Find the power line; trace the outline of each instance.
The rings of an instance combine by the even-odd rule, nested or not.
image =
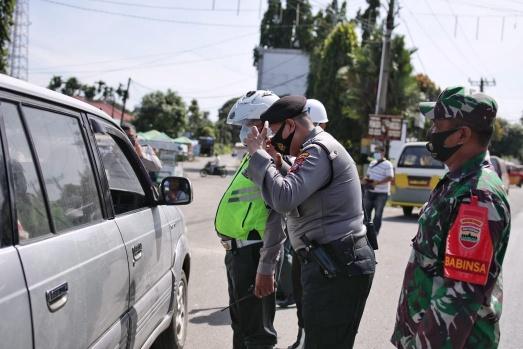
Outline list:
[[[232,54],[216,57],[182,61],[176,62],[172,62],[157,64],[140,64],[129,66],[116,68],[97,70],[86,70],[82,71],[64,72],[70,74],[99,73],[109,73],[121,71],[125,71],[131,69],[137,70],[146,69],[150,69],[159,68],[176,65],[181,65],[213,61],[233,57],[249,55],[252,53],[248,53],[242,53]],[[48,72],[43,73],[34,73],[37,74],[48,74]]]
[[[55,68],[74,67],[93,65],[97,65],[107,63],[112,63],[122,61],[131,60],[139,58],[154,57],[159,57],[170,56],[167,58],[172,58],[171,54],[180,54],[187,53],[206,48],[214,46],[241,38],[251,36],[259,33],[257,32],[250,32],[250,33],[239,35],[222,40],[195,47],[188,49],[181,50],[175,51],[169,51],[161,53],[152,54],[120,58],[116,59],[88,62],[76,64],[53,66],[35,69],[30,70],[33,73],[37,73],[45,71],[50,72]]]
[[[154,5],[139,3],[111,0],[89,0],[89,1],[116,5],[120,6],[140,8],[158,9],[167,10],[191,11],[196,12],[237,12],[237,8],[233,9],[225,8],[222,9],[218,8],[202,8],[186,7],[174,6],[158,5]],[[248,9],[242,8],[241,11],[244,12],[258,12],[260,9]]]
[[[461,69],[447,54],[446,51],[441,48],[432,38],[418,20],[411,10],[407,8],[410,14],[411,14],[418,26],[426,36],[433,44],[439,51],[456,69],[460,71],[463,75],[468,76],[468,74]]]
[[[438,17],[435,17],[435,19],[438,24],[444,33],[449,37],[451,44],[455,47],[456,51],[460,54],[465,61],[471,63],[475,60],[472,60],[468,59],[459,46],[454,41],[454,40],[440,21]],[[428,0],[425,0],[425,3],[429,9],[432,14],[434,12],[430,3]],[[474,65],[476,64],[471,64],[471,67],[477,72],[481,74],[481,71]]]
[[[500,12],[504,12],[508,14],[512,14],[516,12],[516,13],[523,14],[523,10],[519,9],[500,7],[494,7],[489,5],[478,3],[477,1],[473,2],[472,2],[465,0],[460,0],[460,2],[474,7],[488,9],[494,11]]]
[[[137,15],[129,14],[118,12],[99,9],[91,8],[69,4],[53,0],[39,0],[41,1],[61,6],[75,9],[89,12],[98,13],[122,17],[138,19],[157,22],[170,23],[189,25],[209,26],[214,27],[221,27],[244,28],[248,28],[257,27],[257,25],[243,25],[237,24],[215,23],[204,22],[190,21],[186,21],[170,19]]]
[[[410,39],[413,46],[416,47],[416,55],[422,67],[424,74],[427,74],[427,71],[419,53],[419,50],[418,50],[411,33],[407,23],[403,18],[399,16],[401,21],[402,21],[406,28]]]
[[[465,37],[465,41],[473,53],[476,58],[476,59],[480,60],[481,59],[481,55],[477,53],[477,52],[472,45],[465,31],[457,21],[457,26],[461,31]],[[454,13],[454,10],[450,1],[451,0],[447,0],[448,5],[451,12]],[[487,72],[491,75],[492,75],[488,68],[488,65],[482,64],[481,64]]]
[[[478,18],[476,17],[485,18],[491,18],[514,17],[523,17],[523,14],[481,14],[459,13],[447,13],[435,12],[431,13],[421,12],[412,12],[416,15],[436,17],[443,17],[441,16],[450,17],[457,17],[455,16],[463,17]]]

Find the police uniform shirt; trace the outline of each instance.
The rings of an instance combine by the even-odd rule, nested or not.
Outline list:
[[[261,188],[263,197],[267,204],[275,210],[287,216],[287,225],[292,246],[297,250],[304,247],[300,237],[306,234],[307,238],[322,244],[338,239],[352,232],[359,232],[364,229],[360,181],[354,161],[342,146],[330,135],[319,127],[315,127],[311,132],[302,146],[302,151],[295,161],[288,174],[284,177],[276,168],[270,155],[265,150],[258,150],[251,158],[246,175]],[[320,142],[330,150],[329,154],[314,142]],[[331,157],[334,171],[331,184],[324,188],[331,179]]]

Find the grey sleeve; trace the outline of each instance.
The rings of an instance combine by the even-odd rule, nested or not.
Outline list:
[[[331,171],[330,160],[326,152],[316,145],[311,145],[297,158],[286,176],[284,176],[275,168],[270,159],[270,155],[264,151],[260,150],[253,154],[246,172],[247,176],[261,188],[263,197],[266,203],[275,210],[281,213],[286,213],[296,208],[312,194],[321,188],[329,180]],[[304,153],[309,154],[304,157]]]
[[[260,250],[260,258],[257,271],[259,274],[268,275],[273,275],[275,272],[276,265],[280,256],[281,249],[286,237],[282,225],[281,215],[274,210],[270,210],[266,225],[265,233],[263,239],[263,246]]]

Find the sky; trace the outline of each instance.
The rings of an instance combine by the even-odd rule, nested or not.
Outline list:
[[[257,88],[257,69],[253,66],[252,53],[259,40],[259,24],[268,0],[30,0],[29,63],[29,81],[45,87],[53,75],[60,75],[65,78],[76,76],[83,84],[102,80],[115,87],[131,78],[129,108],[138,105],[143,95],[156,90],[172,89],[181,95],[187,103],[193,98],[197,99],[202,109],[210,112],[214,120],[223,102]],[[523,116],[523,0],[399,0],[399,15],[394,32],[405,36],[409,48],[417,49],[412,58],[416,73],[425,73],[441,88],[456,85],[471,87],[470,80],[477,81],[482,77],[495,82],[495,86],[486,87],[484,92],[495,98],[499,106],[498,115],[515,123]],[[353,17],[357,10],[366,7],[366,0],[348,0],[349,17]],[[326,7],[330,0],[310,0],[314,12]]]

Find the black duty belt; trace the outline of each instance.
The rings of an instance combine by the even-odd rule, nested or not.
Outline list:
[[[366,232],[364,229],[363,231],[351,234],[353,240],[352,249],[358,249],[367,246],[368,244],[366,237]],[[312,261],[309,251],[305,248],[301,248],[295,252],[300,262],[305,264]],[[322,245],[319,245],[325,247],[328,249],[330,244],[336,243],[336,240]],[[346,236],[339,239],[347,239],[347,236]]]

